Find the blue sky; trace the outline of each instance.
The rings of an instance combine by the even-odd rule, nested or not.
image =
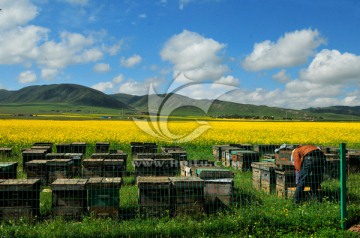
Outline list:
[[[335,105],[360,106],[360,0],[316,0],[312,1],[294,0],[97,0],[0,0],[0,89],[15,90],[32,85],[68,83],[79,84],[94,88],[109,94],[120,93],[143,95],[149,92],[150,84],[156,93],[172,92],[175,87],[183,86],[179,93],[195,98],[214,98],[224,93],[220,99],[244,103],[299,109]],[[189,82],[194,83],[187,88]]]

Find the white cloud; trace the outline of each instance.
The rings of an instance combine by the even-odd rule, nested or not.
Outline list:
[[[139,14],[138,17],[143,19],[147,18],[147,16],[144,12],[143,14]]]
[[[110,65],[105,63],[99,63],[95,65],[93,69],[96,72],[102,73],[110,71]]]
[[[31,3],[31,1],[27,0],[16,0],[18,1],[10,0],[2,0],[1,3],[0,26],[0,30],[4,30],[13,28],[17,26],[20,26],[25,25],[30,21],[36,17],[38,13],[38,10],[36,6]]]
[[[36,81],[37,79],[36,74],[32,71],[28,70],[28,71],[21,72],[18,78],[18,82],[22,84],[31,83]]]
[[[325,83],[332,84],[343,84],[348,82],[352,80],[360,81],[360,57],[356,55],[350,53],[346,53],[342,54],[336,50],[331,50],[325,49],[318,53],[307,69],[303,70],[300,75],[300,78],[307,81],[325,84]]]
[[[275,43],[268,40],[254,45],[254,49],[252,53],[248,55],[243,63],[243,67],[247,70],[252,71],[284,67],[290,67],[306,63],[307,59],[314,54],[314,49],[325,42],[325,41],[317,30],[304,29],[304,30],[287,33]]]
[[[124,76],[121,74],[118,75],[112,79],[112,81],[114,84],[118,84],[122,82],[123,80],[124,82]]]
[[[145,95],[149,93],[150,84],[155,90],[160,86],[160,85],[164,83],[163,79],[157,78],[148,78],[143,81],[137,81],[130,79],[126,82],[122,83],[118,90],[119,93],[124,93],[134,95]]]
[[[72,5],[79,5],[83,6],[87,5],[89,1],[87,0],[63,0],[66,2]]]
[[[104,92],[109,89],[112,89],[113,87],[113,83],[111,82],[101,82],[96,84],[92,86],[91,87],[91,88]]]
[[[182,10],[186,7],[185,6],[189,4],[192,0],[179,0],[179,9]]]
[[[272,78],[281,83],[285,83],[290,81],[291,79],[291,77],[290,76],[286,74],[286,70],[280,70],[280,71],[272,76]]]
[[[142,59],[140,55],[135,54],[135,55],[132,56],[128,58],[127,59],[123,57],[123,58],[120,59],[120,62],[123,67],[129,68],[133,67],[138,64],[141,63]]]
[[[113,45],[108,47],[105,47],[105,51],[109,53],[112,56],[116,55],[121,49],[121,48],[123,44],[123,40],[121,40],[119,41]]]
[[[54,78],[58,75],[59,71],[60,70],[54,69],[44,68],[46,69],[42,69],[41,72],[41,77],[47,80],[51,80],[56,79]]]
[[[174,76],[180,72],[184,74],[193,81],[216,80],[220,79],[229,69],[222,61],[222,59],[217,55],[225,48],[224,44],[219,43],[213,39],[205,38],[197,33],[184,30],[182,33],[172,36],[165,44],[160,53],[162,59],[169,61],[174,65]]]
[[[239,79],[236,78],[230,75],[229,76],[223,77],[218,80],[215,81],[216,84],[221,84],[233,86],[237,86],[239,83]]]

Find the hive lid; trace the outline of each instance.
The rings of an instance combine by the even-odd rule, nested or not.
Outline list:
[[[233,172],[226,169],[212,168],[197,168],[196,171],[197,176],[203,179],[214,178],[233,178],[234,176]]]
[[[204,180],[198,177],[169,177],[171,184],[175,187],[189,188],[202,187],[205,185]]]
[[[89,179],[57,179],[51,184],[52,190],[78,190],[85,189],[86,184],[88,180]]]

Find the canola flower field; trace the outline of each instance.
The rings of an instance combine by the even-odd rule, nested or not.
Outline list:
[[[343,142],[349,147],[360,148],[360,123],[356,122],[284,122],[216,120],[208,122],[207,129],[204,133],[194,136],[194,138],[186,143],[190,145],[203,146],[209,146],[217,144],[232,143],[269,144],[295,143],[299,144],[338,145]],[[117,121],[111,120],[107,121],[91,120],[66,120],[62,121],[56,120],[0,120],[0,145],[16,145],[20,147],[43,141],[55,143],[82,141],[89,143],[94,143],[98,141],[107,141],[118,144],[129,144],[133,141],[144,142],[155,142],[161,144],[172,144],[177,143],[170,138],[160,138],[145,132],[138,127],[134,121]],[[185,135],[190,133],[200,126],[196,121],[169,121],[160,123],[166,123],[165,127],[174,135]]]

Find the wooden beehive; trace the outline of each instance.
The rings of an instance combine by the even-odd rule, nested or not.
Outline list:
[[[86,142],[72,142],[71,145],[71,153],[83,153],[81,154],[86,155]]]
[[[125,171],[124,170],[124,160],[120,159],[104,159],[102,169],[103,171],[102,176],[105,177],[113,178],[116,177],[122,177]]]
[[[237,147],[239,150],[248,150],[253,151],[254,149],[253,145],[251,144],[229,144],[229,146]]]
[[[65,153],[47,153],[45,156],[46,161],[47,160],[58,159],[64,159],[64,157]]]
[[[135,159],[133,160],[134,166],[134,173],[135,177],[138,176],[153,176],[155,171],[154,160],[152,159]]]
[[[12,148],[5,147],[1,147],[3,148],[0,148],[0,157],[11,157],[12,155]]]
[[[46,186],[48,183],[48,178],[47,165],[48,160],[33,160],[26,163],[26,168],[27,178],[30,179],[39,179],[41,183],[42,186]]]
[[[189,160],[187,161],[181,161],[180,164],[180,168],[181,176],[196,176],[196,169],[199,168],[215,168],[214,164],[216,163],[214,161],[202,160]]]
[[[108,153],[95,153],[91,154],[90,158],[93,159],[109,159],[109,155],[111,154]]]
[[[288,149],[282,149],[276,154],[275,155],[275,162],[277,166],[278,168],[289,165],[292,165],[291,158],[292,150]]]
[[[139,153],[157,153],[158,149],[157,144],[155,143],[149,143],[135,142],[131,142],[131,155],[133,158]]]
[[[251,170],[251,163],[254,162],[259,162],[259,153],[255,151],[247,150],[236,150],[231,152],[232,156],[232,162],[231,160],[232,166],[234,168],[242,171],[246,171]]]
[[[56,152],[59,153],[71,153],[71,144],[69,143],[58,143],[60,144],[56,144]]]
[[[81,177],[82,175],[82,165],[83,153],[65,153],[64,156],[65,159],[71,159],[73,162],[73,170],[72,168],[73,177]]]
[[[83,162],[83,169],[82,174],[84,178],[99,177],[103,176],[102,175],[102,168],[104,159],[84,159]]]
[[[70,159],[52,159],[54,160],[50,160],[46,163],[48,175],[48,184],[50,184],[57,179],[73,178],[73,166],[74,162]]]
[[[95,216],[100,217],[106,217],[119,218],[119,207],[120,199],[119,192],[121,185],[121,177],[103,178],[98,178],[89,178],[87,182],[86,187],[88,191],[88,208],[90,213],[94,213]]]
[[[155,176],[174,176],[179,173],[179,161],[176,160],[171,158],[172,159],[154,159],[154,162]]]
[[[95,147],[95,153],[109,153],[110,143],[108,142],[96,142]]]
[[[257,190],[261,190],[266,191],[270,193],[274,190],[275,182],[276,182],[274,173],[275,163],[267,162],[254,162],[251,164],[252,170],[252,183],[253,187]],[[264,180],[264,185],[262,184],[263,182]]]
[[[23,164],[22,162],[23,170],[24,171],[26,171],[26,162],[33,160],[45,160],[46,150],[33,150],[29,149],[31,150],[26,150],[22,152],[22,156]]]
[[[211,168],[205,167],[201,167],[203,168],[197,168],[196,171],[196,175],[200,178],[206,180],[210,179],[212,180],[217,179],[230,178],[234,178],[234,174],[232,171],[225,169],[216,168],[216,167]]]
[[[40,180],[36,179],[10,179],[6,180],[0,180],[0,220],[12,220],[22,218],[30,219],[35,218],[40,215]]]
[[[16,162],[0,162],[0,179],[16,179],[17,177],[17,171],[18,163]]]
[[[197,215],[201,214],[204,210],[204,190],[205,184],[204,180],[203,180],[198,177],[192,177],[170,177],[171,187],[170,196],[171,198],[172,216],[191,215]]]
[[[221,161],[222,159],[222,154],[223,148],[228,146],[230,145],[215,145],[213,146],[212,147],[212,151],[213,155],[216,160]]]
[[[170,181],[168,177],[145,177],[139,176],[137,178],[138,194],[138,198],[140,213],[141,216],[161,217],[165,216],[169,216],[171,210],[170,204],[171,206],[170,199]]]
[[[295,170],[282,170],[284,171],[279,170],[275,170],[276,176],[276,192],[279,197],[284,197],[284,198],[288,197],[287,191],[288,193],[288,188],[292,187],[296,187],[296,181]]]
[[[34,150],[45,150],[47,154],[48,153],[52,153],[52,146],[50,145],[34,145],[29,149]]]
[[[87,192],[86,187],[87,179],[57,179],[51,184],[52,194],[52,213],[53,217],[60,216],[64,217],[77,218],[81,218],[87,211]]]
[[[226,208],[230,207],[232,203],[233,195],[234,182],[233,178],[224,178],[220,179],[211,179],[205,180],[204,194],[205,202],[208,212],[212,213],[217,211],[218,209],[222,208]]]
[[[128,154],[118,150],[116,153],[110,153],[109,158],[110,159],[115,159],[115,160],[119,159],[124,161],[123,166],[123,174],[125,175],[127,168],[127,160]]]
[[[262,155],[265,154],[273,154],[275,153],[275,149],[279,148],[280,146],[281,145],[273,144],[258,144],[254,146],[254,150],[258,152],[260,152],[258,153]]]
[[[240,150],[239,149],[238,147],[231,146],[227,146],[222,148],[222,162],[226,163],[225,164],[225,166],[230,167],[231,165],[232,156],[231,152],[236,150]]]
[[[180,150],[167,150],[167,153],[171,155],[172,158],[178,161],[186,161],[188,156],[187,157],[187,152],[185,150],[181,149],[182,150],[178,149]]]

